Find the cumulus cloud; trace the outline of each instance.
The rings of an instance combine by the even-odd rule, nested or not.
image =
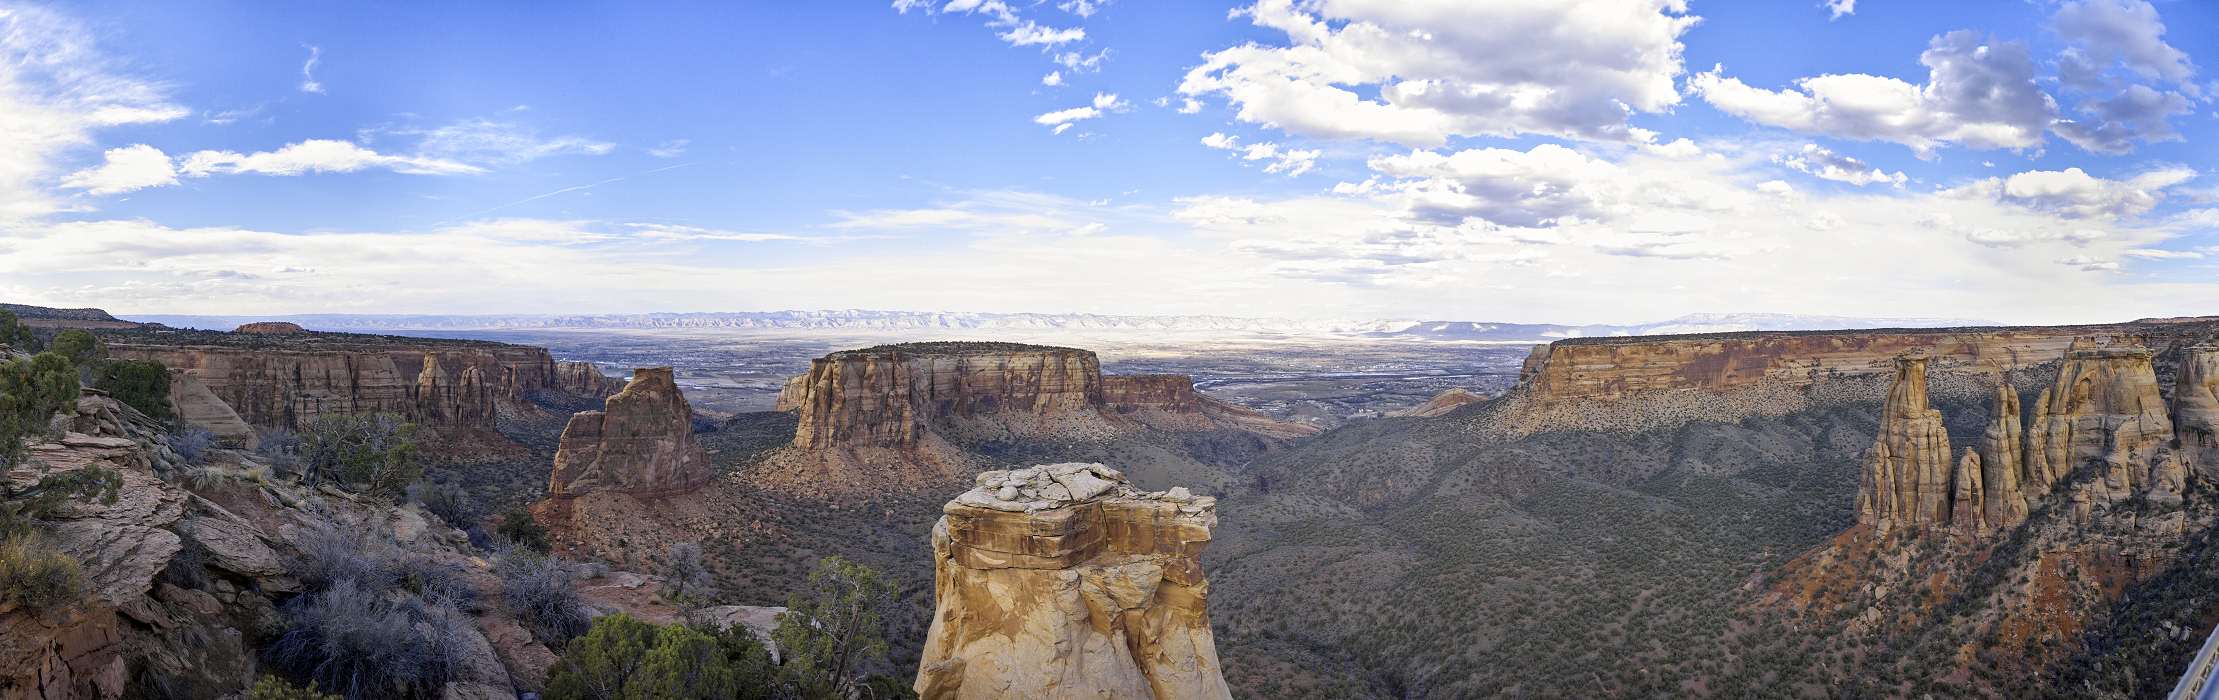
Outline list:
[[[62,181],[62,186],[84,190],[93,195],[106,195],[124,193],[141,189],[177,184],[177,173],[168,156],[159,149],[144,144],[106,150],[102,165],[72,173]]]
[[[2193,113],[2191,102],[2179,93],[2161,92],[2140,84],[2126,85],[2112,98],[2087,101],[2078,108],[2086,119],[2061,119],[2052,127],[2059,135],[2082,149],[2097,153],[2120,154],[2131,152],[2136,143],[2180,140],[2181,136],[2170,123],[2171,117]]]
[[[2051,24],[2068,45],[2055,60],[2059,84],[2080,97],[2072,118],[2060,119],[2052,129],[2082,150],[2115,155],[2131,152],[2137,144],[2177,140],[2182,138],[2171,122],[2173,117],[2194,113],[2192,99],[2201,99],[2205,90],[2193,80],[2197,70],[2186,54],[2163,41],[2166,30],[2155,7],[2143,0],[2076,0],[2060,4]],[[2172,84],[2173,89],[2160,89],[2136,80]]]
[[[1019,10],[1000,0],[949,0],[943,4],[931,0],[895,0],[891,5],[897,12],[905,14],[914,9],[927,14],[967,14],[985,17],[987,26],[998,29],[996,36],[1012,46],[1037,46],[1050,47],[1085,40],[1086,34],[1082,27],[1053,27],[1022,17]],[[1107,2],[1078,2],[1062,9],[1085,18],[1099,10]]]
[[[1889,183],[1901,188],[1907,181],[1907,176],[1900,171],[1889,173],[1857,159],[1814,144],[1805,144],[1800,150],[1792,154],[1781,157],[1779,161],[1790,168],[1819,178],[1863,186],[1878,183]]]
[[[1854,14],[1857,0],[1822,0],[1821,5],[1830,12],[1829,20],[1837,20],[1842,17]]]
[[[1645,135],[1627,124],[1633,113],[1666,111],[1680,101],[1675,81],[1682,71],[1680,35],[1697,22],[1683,0],[1596,0],[1581,3],[1437,2],[1354,1],[1298,4],[1290,0],[1263,0],[1236,13],[1287,36],[1286,46],[1245,44],[1211,52],[1183,78],[1178,90],[1186,96],[1221,95],[1237,107],[1237,119],[1314,137],[1382,140],[1416,146],[1437,146],[1454,136],[1507,136],[1541,134],[1593,140],[1638,141]]]
[[[1258,142],[1243,146],[1239,144],[1238,138],[1214,132],[1200,140],[1205,147],[1236,152],[1243,161],[1265,162],[1264,172],[1282,174],[1291,177],[1302,175],[1314,168],[1316,159],[1323,153],[1317,149],[1301,149],[1287,148],[1271,142]]]
[[[195,152],[183,158],[177,170],[188,176],[203,177],[215,174],[255,174],[289,176],[316,173],[342,173],[373,169],[383,169],[406,174],[431,175],[467,174],[483,172],[482,168],[455,161],[426,157],[383,154],[350,142],[325,139],[310,139],[282,147],[276,150],[243,154],[237,152],[209,150]]]
[[[1052,133],[1061,134],[1073,127],[1077,122],[1097,118],[1111,112],[1124,111],[1130,107],[1129,103],[1113,93],[1097,93],[1088,105],[1047,112],[1034,117],[1034,123],[1051,127]]]
[[[2088,60],[2100,65],[2116,61],[2145,78],[2180,82],[2192,78],[2197,71],[2188,55],[2164,41],[2166,30],[2155,7],[2145,0],[2071,0],[2060,5],[2053,19],[2053,26],[2064,39],[2080,47]]]
[[[2025,149],[2039,146],[2057,110],[2055,101],[2036,85],[2035,65],[2025,45],[2014,42],[1987,42],[1976,32],[1956,31],[1933,38],[1919,60],[1930,70],[1924,85],[1895,78],[1862,74],[1830,74],[1798,79],[1793,89],[1771,90],[1752,86],[1725,74],[1722,66],[1693,77],[1689,88],[1719,110],[1760,124],[1850,139],[1887,141],[1907,145],[1925,156],[1940,146],[1953,144],[1980,149]]]
[[[1042,85],[1051,87],[1060,86],[1064,83],[1064,77],[1060,71],[1052,71],[1042,77],[1040,81]]]
[[[2197,172],[2187,168],[2161,168],[2123,180],[2113,180],[2093,176],[2073,166],[2062,171],[2026,171],[2003,178],[1990,178],[1944,192],[1952,197],[1988,199],[2075,219],[2135,217],[2146,213],[2156,207],[2165,190],[2194,178]]]

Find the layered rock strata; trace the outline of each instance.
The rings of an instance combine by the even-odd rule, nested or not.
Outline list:
[[[594,363],[575,361],[556,361],[550,388],[576,395],[600,398],[604,398],[622,390],[627,381],[606,375]]]
[[[799,422],[793,444],[802,448],[865,447],[914,448],[930,419],[990,416],[1017,430],[1033,427],[1056,415],[1086,412],[1102,404],[1100,364],[1093,353],[1079,349],[999,343],[917,343],[838,352],[813,360],[798,401]]]
[[[2025,520],[2033,504],[2022,483],[2025,472],[2023,423],[2021,405],[2018,393],[2007,380],[1997,387],[1991,418],[1982,435],[1976,457],[1985,489],[1981,519],[1987,527],[1999,529],[2016,526]]]
[[[643,495],[685,492],[705,484],[712,476],[709,460],[693,436],[691,410],[675,382],[671,367],[639,368],[622,391],[608,398],[602,411],[583,411],[572,416],[561,437],[549,486],[549,496],[560,499],[605,491]]]
[[[2183,460],[2191,470],[2205,480],[2219,481],[2219,346],[2196,346],[2184,350],[2174,388],[2174,419],[2177,439]]]
[[[1858,502],[1859,521],[1872,524],[1882,531],[1899,526],[1920,526],[1949,522],[1954,480],[1950,467],[1950,448],[1942,414],[1927,403],[1927,358],[1906,356],[1897,360],[1897,375],[1884,406],[1878,437],[1866,454]]]
[[[2163,493],[2180,493],[2179,463],[2158,452],[2173,440],[2172,424],[2157,381],[2150,351],[2141,348],[2099,347],[2082,343],[2069,350],[2052,386],[2041,392],[2028,433],[2026,456],[2030,486],[2044,493],[2081,466],[2096,464],[2100,475],[2083,494],[2076,494],[2075,499],[2116,503],[2155,486]]]
[[[252,449],[258,445],[257,432],[227,404],[204,385],[194,369],[170,372],[169,398],[179,420],[187,424],[208,430],[222,445]]]
[[[1219,667],[1207,610],[1208,584],[1197,560],[1215,525],[1215,500],[1178,489],[1147,494],[1131,488],[1118,471],[1096,464],[1059,464],[979,474],[974,487],[947,504],[933,534],[936,605],[914,688],[924,698],[1230,698]]]
[[[1485,401],[1486,397],[1462,388],[1451,388],[1436,395],[1423,404],[1393,413],[1396,417],[1439,417],[1464,406]]]
[[[523,402],[529,392],[552,389],[600,397],[612,381],[596,381],[574,369],[559,374],[557,365],[543,348],[492,344],[444,345],[429,341],[421,345],[374,345],[304,341],[300,347],[253,345],[160,345],[132,342],[111,342],[111,353],[118,358],[158,361],[175,372],[189,372],[243,420],[258,427],[297,428],[323,415],[354,415],[389,412],[433,428],[490,428],[499,402]]]
[[[1798,387],[1845,376],[1884,376],[1892,370],[1891,358],[1914,352],[1925,353],[1937,368],[1995,374],[2033,367],[2060,358],[2078,338],[2097,338],[2114,345],[2165,346],[2219,332],[2219,322],[2200,319],[2177,323],[2142,322],[2096,326],[1963,329],[1724,333],[1707,335],[1571,339],[1536,348],[1520,370],[1526,394],[1545,401],[1615,398],[1639,392],[1681,389],[1723,389],[1760,384]]]

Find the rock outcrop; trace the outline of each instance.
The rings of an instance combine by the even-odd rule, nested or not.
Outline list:
[[[1017,433],[1039,432],[1061,417],[1089,413],[1102,403],[1100,366],[1093,352],[1077,349],[1004,343],[944,343],[902,344],[839,352],[812,361],[798,409],[800,415],[794,445],[806,448],[865,447],[914,448],[929,421],[987,417]]]
[[[606,375],[594,363],[575,361],[556,361],[554,365],[554,370],[551,388],[578,396],[604,398],[622,390],[627,381]]]
[[[253,449],[258,443],[256,431],[227,404],[206,387],[199,379],[195,369],[170,372],[169,398],[178,418],[186,424],[206,429],[216,436],[221,445]]]
[[[2219,346],[2196,346],[2184,349],[2174,386],[2173,401],[2174,423],[2181,456],[2187,467],[2206,481],[2219,482]]]
[[[646,495],[686,492],[705,484],[712,476],[709,460],[693,436],[691,410],[675,382],[671,367],[638,368],[624,389],[607,399],[603,411],[587,411],[574,414],[562,434],[548,491],[551,498],[570,498],[601,491]]]
[[[1438,394],[1423,404],[1392,413],[1397,417],[1436,417],[1444,415],[1464,406],[1485,401],[1486,397],[1462,388],[1451,388]]]
[[[438,353],[425,353],[422,367],[410,392],[414,405],[413,417],[436,425],[491,429],[495,421],[495,397],[492,387],[486,384],[480,366],[468,366],[453,374],[443,367]]]
[[[1942,414],[1929,406],[1927,391],[1927,358],[1908,356],[1897,359],[1897,375],[1884,407],[1878,436],[1866,455],[1857,506],[1860,522],[1871,524],[1882,533],[1896,527],[1919,527],[1948,522],[1954,480],[1950,467],[1950,448]]]
[[[2021,404],[2018,393],[2008,381],[1997,386],[1991,418],[1981,437],[1977,454],[1982,482],[1985,488],[1981,521],[1988,527],[1996,529],[2014,527],[2025,520],[2037,496],[2030,497],[2023,488],[2025,468]]]
[[[2177,470],[2176,460],[2160,459],[2159,450],[2173,439],[2172,425],[2157,382],[2151,354],[2147,349],[2075,343],[2066,354],[2055,381],[2038,399],[2033,423],[2028,426],[2026,457],[2029,483],[2037,492],[2046,493],[2076,469],[2095,463],[2100,475],[2075,501],[2120,502],[2155,484],[2178,483],[2178,476],[2161,473],[2169,463]]]
[[[947,504],[933,532],[936,605],[914,688],[928,700],[964,698],[1230,698],[1221,674],[1208,615],[1208,584],[1197,560],[1215,525],[1215,499],[1188,495],[1184,489],[1145,494],[1127,486],[1120,472],[1097,464],[1061,464],[979,474],[974,487]]]

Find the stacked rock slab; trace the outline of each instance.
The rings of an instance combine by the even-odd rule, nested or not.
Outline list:
[[[2083,493],[2075,495],[2076,503],[2096,502],[2115,503],[2152,488],[2179,493],[2179,462],[2159,453],[2173,438],[2172,424],[2158,385],[2149,350],[2129,347],[2097,347],[2091,343],[2076,343],[2067,353],[2054,383],[2042,393],[2028,431],[2026,457],[2030,485],[2039,493],[2047,493],[2077,468],[2097,464],[2099,476]]]
[[[1101,465],[1071,463],[979,474],[974,487],[947,504],[933,534],[936,569],[936,606],[914,688],[926,700],[992,698],[1230,698],[1219,665],[1207,610],[1208,585],[1197,560],[1215,525],[1215,500],[1178,489],[1146,494],[1130,487],[1119,472]]]
[[[2174,389],[2174,418],[2181,455],[2187,466],[2206,480],[2219,481],[2219,346],[2195,346],[2184,350]]]
[[[606,400],[604,410],[574,413],[561,438],[548,491],[551,497],[566,498],[605,491],[645,495],[691,491],[711,478],[709,459],[693,437],[690,408],[676,385],[671,367],[637,369],[624,389]]]
[[[1918,356],[1897,358],[1897,375],[1884,406],[1879,433],[1873,446],[1867,451],[1858,502],[1859,520],[1883,532],[1899,526],[1918,527],[1949,522],[1953,480],[1949,461],[1950,449],[1941,412],[1930,407],[1927,392],[1926,358]]]

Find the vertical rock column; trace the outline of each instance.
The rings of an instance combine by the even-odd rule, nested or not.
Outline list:
[[[1214,498],[1190,496],[1183,488],[1147,494],[1129,487],[1119,472],[1097,464],[1059,464],[980,474],[974,487],[947,504],[933,534],[936,605],[914,688],[926,700],[1002,698],[1083,698],[1230,699],[1217,657],[1207,609],[1209,587],[1197,560],[1215,524]]]
[[[2179,449],[2186,466],[2207,481],[2219,481],[2219,346],[2194,346],[2185,350],[2174,388],[2173,411]]]
[[[1867,451],[1858,499],[1859,522],[1872,525],[1883,533],[1900,526],[1918,527],[1948,522],[1953,485],[1949,465],[1950,450],[1942,414],[1928,405],[1925,357],[1908,356],[1897,358],[1897,374],[1884,407],[1879,432],[1873,446]]]
[[[2021,406],[2018,393],[2007,378],[1998,386],[1991,419],[1983,434],[1979,447],[1978,461],[1985,490],[1982,509],[1986,526],[1995,529],[2014,527],[2023,522],[2030,511],[2030,496],[2022,487],[2025,468]]]
[[[549,487],[549,496],[564,498],[595,491],[616,491],[641,495],[687,491],[705,484],[712,476],[709,459],[693,437],[690,407],[676,386],[671,367],[639,368],[624,389],[606,400],[604,410],[574,413],[560,440]]]
[[[2101,347],[2078,342],[2068,352],[2054,384],[2044,391],[2027,438],[2028,477],[2037,493],[2047,493],[2079,467],[2094,466],[2098,478],[2073,496],[2075,514],[2085,515],[2091,503],[2115,503],[2154,488],[2159,497],[2178,492],[2180,461],[2162,452],[2173,439],[2172,423],[2158,387],[2150,351],[2139,348]]]

